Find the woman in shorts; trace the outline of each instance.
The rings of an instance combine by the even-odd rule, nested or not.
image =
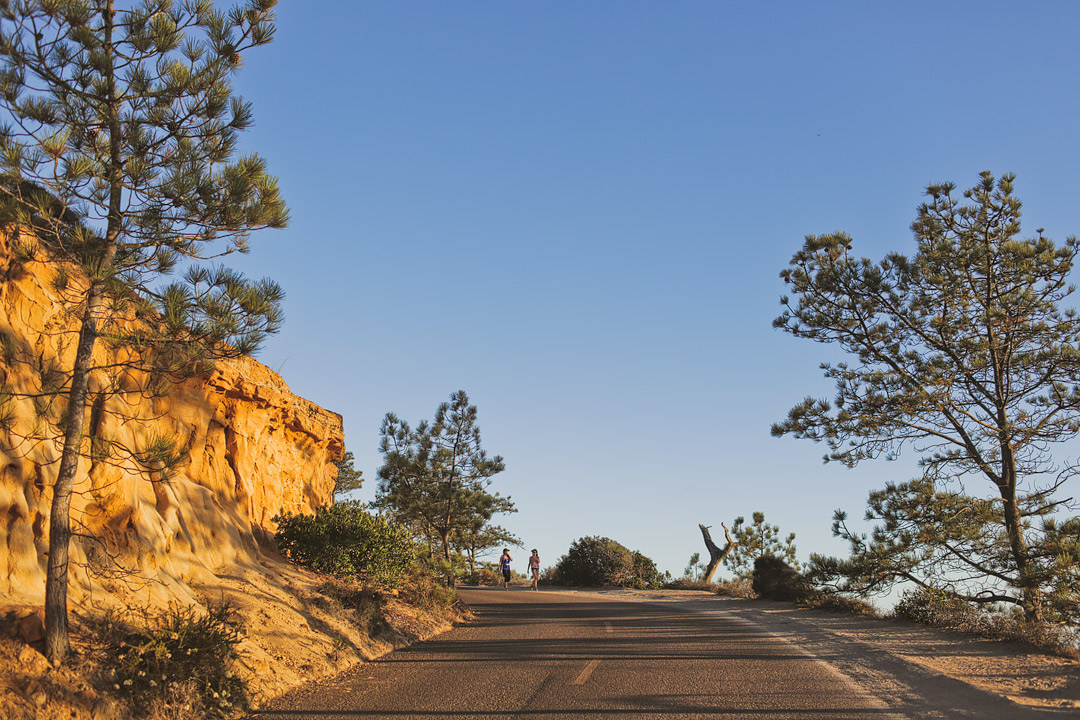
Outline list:
[[[504,548],[503,553],[500,559],[500,569],[502,572],[504,580],[504,589],[508,589],[508,584],[511,578],[511,557],[508,548]]]
[[[532,590],[538,590],[538,583],[540,568],[540,561],[537,550],[534,548],[528,562],[528,566],[529,574],[532,579]]]

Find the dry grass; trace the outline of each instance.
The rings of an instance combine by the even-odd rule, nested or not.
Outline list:
[[[927,589],[907,592],[893,610],[892,617],[938,628],[957,631],[990,639],[1022,643],[1059,656],[1080,660],[1080,629],[1073,627],[1035,623],[1028,621],[1021,613],[986,610],[939,592]]]
[[[875,606],[861,599],[833,593],[824,593],[818,592],[812,594],[799,604],[805,607],[831,612],[854,615],[872,618],[879,618],[880,614]]]
[[[89,635],[81,625],[73,627],[73,654],[70,662],[64,667],[53,669],[41,653],[40,642],[29,645],[0,630],[0,716],[8,720],[123,720],[132,717],[129,708],[118,698],[100,688],[104,685],[103,667],[88,656],[92,646],[88,641]]]
[[[756,596],[749,582],[738,578],[728,581],[710,582],[683,577],[671,580],[664,584],[664,589],[683,590],[696,590],[708,592],[722,596],[744,598],[755,598]]]
[[[40,642],[29,645],[15,637],[13,630],[0,627],[0,718],[7,720],[201,720],[209,716],[198,695],[206,688],[195,687],[187,677],[167,678],[171,691],[166,697],[143,692],[135,704],[131,693],[116,687],[120,643],[124,643],[130,660],[133,642],[147,654],[168,653],[173,633],[180,634],[174,626],[163,634],[150,628],[133,627],[141,624],[98,619],[93,623],[74,622],[72,629],[73,654],[67,666],[54,670],[41,654]],[[464,616],[454,592],[426,573],[419,570],[398,593],[370,589],[358,584],[328,578],[305,600],[340,619],[385,648],[401,647],[438,633]],[[301,632],[316,633],[317,628],[288,628],[302,641]],[[143,667],[132,665],[132,686]],[[103,641],[102,628],[109,631],[110,642]],[[216,717],[227,717],[228,712],[219,712]]]

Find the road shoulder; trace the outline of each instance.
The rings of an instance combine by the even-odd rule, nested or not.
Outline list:
[[[1018,643],[989,640],[900,621],[836,614],[802,608],[785,603],[716,596],[703,591],[681,590],[644,591],[621,589],[588,590],[559,589],[550,592],[588,593],[607,598],[666,604],[679,612],[716,613],[755,624],[802,647],[858,683],[869,684],[901,706],[916,702],[916,694],[932,701],[936,696],[946,700],[960,690],[977,698],[980,693],[1010,701],[1017,709],[1017,716],[1044,717],[1073,716],[1080,707],[1080,661],[1045,654]],[[919,688],[906,687],[906,677],[914,677]]]

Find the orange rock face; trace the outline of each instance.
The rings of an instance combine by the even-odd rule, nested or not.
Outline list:
[[[211,375],[186,381],[157,399],[142,393],[107,393],[103,389],[139,383],[110,368],[92,375],[86,421],[89,434],[100,440],[85,442],[72,503],[73,542],[69,597],[74,608],[135,601],[143,605],[196,600],[194,587],[205,587],[214,576],[259,564],[274,528],[272,517],[282,510],[304,513],[329,502],[344,444],[341,417],[293,394],[279,375],[252,359],[221,361]],[[59,432],[67,398],[55,389],[72,363],[78,328],[69,297],[80,281],[71,268],[65,278],[56,263],[45,262],[40,249],[31,260],[19,248],[30,241],[5,231],[0,238],[0,393],[0,443],[0,606],[40,606],[44,596],[50,505],[62,444]],[[141,461],[139,453],[165,437],[184,453],[168,478]],[[99,341],[94,360],[105,369],[119,357]]]

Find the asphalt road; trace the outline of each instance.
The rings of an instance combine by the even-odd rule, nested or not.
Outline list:
[[[678,606],[611,599],[598,595],[492,588],[459,589],[477,619],[442,635],[281,698],[255,715],[259,719],[440,718],[522,718],[553,719],[694,718],[867,720],[911,718],[915,715],[889,708],[870,688],[862,687],[808,651],[754,624],[719,613],[688,612]],[[937,712],[918,717],[971,717]]]

